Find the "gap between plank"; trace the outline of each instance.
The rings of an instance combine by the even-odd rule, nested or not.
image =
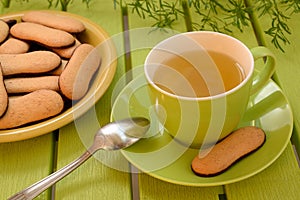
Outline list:
[[[131,180],[132,196],[132,200],[138,200],[140,199],[139,188],[139,170],[133,165],[129,163],[129,165],[131,173]]]
[[[51,173],[54,173],[57,169],[57,165],[58,149],[59,132],[59,129],[58,129],[54,131],[53,132],[53,145],[52,150],[53,148],[52,155],[53,155],[52,160]],[[55,199],[55,195],[56,185],[55,183],[54,185],[50,187],[49,191],[50,195],[50,198],[49,199],[53,200]]]
[[[219,194],[218,196],[219,200],[227,200],[227,197],[225,193],[223,194]]]
[[[131,72],[132,66],[131,52],[130,41],[129,24],[128,16],[128,12],[127,7],[123,7],[121,8],[122,12],[122,19],[123,37],[124,41],[125,59],[125,64],[126,82],[128,83],[133,79],[132,70]]]
[[[300,167],[300,159],[296,149],[296,146],[292,144],[293,149],[298,165],[299,169]]]
[[[128,16],[128,11],[127,7],[123,7],[121,8],[122,12],[122,21],[123,33],[125,56],[125,67],[126,79],[126,83],[128,83],[133,79],[132,68],[131,50],[130,43],[129,23]],[[131,183],[131,195],[133,200],[138,200],[140,199],[139,188],[138,169],[133,166],[133,165],[129,163]]]

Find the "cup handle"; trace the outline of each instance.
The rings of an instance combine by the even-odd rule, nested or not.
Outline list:
[[[275,70],[275,66],[276,60],[274,54],[267,48],[263,46],[258,46],[260,47],[255,47],[250,50],[253,56],[254,60],[256,60],[260,58],[266,58],[266,60],[262,70],[256,75],[253,78],[251,92],[251,94],[253,94],[257,91],[262,88],[263,85],[270,79],[273,74]]]

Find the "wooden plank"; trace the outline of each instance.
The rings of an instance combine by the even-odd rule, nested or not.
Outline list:
[[[285,44],[279,40],[279,42],[284,52],[277,48],[271,43],[272,37],[263,32],[270,28],[272,23],[270,18],[266,17],[261,17],[259,18],[257,12],[252,12],[251,17],[252,23],[255,30],[258,42],[262,45],[266,46],[272,50],[277,59],[276,66],[276,70],[273,78],[280,86],[283,90],[289,101],[293,110],[294,116],[294,120],[295,128],[293,132],[292,138],[292,142],[295,146],[297,152],[300,153],[300,127],[299,114],[300,107],[297,100],[299,99],[298,86],[299,88],[299,81],[298,77],[299,73],[300,60],[299,55],[300,51],[297,47],[299,46],[298,33],[300,29],[299,27],[300,23],[299,18],[299,14],[295,13],[286,20],[288,21],[282,20],[286,24],[291,34],[285,33],[285,35],[289,41]],[[250,7],[251,5],[251,0],[247,1]]]
[[[223,194],[224,192],[222,187],[197,187],[183,186],[175,184],[168,183],[154,178],[146,174],[142,173],[140,175],[140,199],[154,200],[177,199],[199,200],[200,199],[206,200],[219,199],[219,195]]]
[[[180,32],[185,32],[186,28],[184,18],[179,18],[179,20],[175,22],[174,26],[172,27],[173,31],[169,30],[166,32],[159,30],[150,33],[149,31],[151,26],[154,24],[154,21],[148,18],[144,19],[138,17],[136,13],[132,13],[129,9],[129,24],[131,37],[130,38],[131,53],[132,63],[132,68],[139,72],[142,70],[143,64],[147,55],[152,47],[156,44],[164,39],[173,35]],[[138,176],[139,188],[139,194],[140,199],[151,199],[155,200],[164,199],[200,199],[218,199],[219,195],[224,193],[222,186],[210,187],[191,187],[183,186],[162,181],[152,177],[144,173],[139,172]]]
[[[270,199],[279,200],[283,199],[296,200],[300,198],[299,188],[300,186],[300,171],[297,163],[294,158],[293,151],[291,144],[289,144],[286,149],[276,162],[274,163],[268,168],[255,176],[240,182],[232,184],[225,186],[226,195],[228,200],[238,200],[242,198],[244,200],[261,200]]]
[[[43,178],[52,172],[53,156],[53,150],[54,142],[53,135],[50,133],[42,136],[22,141],[7,143],[1,143],[0,146],[0,193],[0,199],[6,199],[16,193],[20,191],[39,180]],[[1,13],[4,14],[26,10],[33,9],[47,9],[48,3],[45,1],[37,3],[38,2],[31,2],[31,1],[27,3],[23,2],[11,1],[10,7],[5,9],[1,6]],[[42,193],[38,198],[44,199],[48,199],[50,196],[50,190]]]
[[[130,199],[131,195],[130,174],[123,171],[129,171],[128,163],[119,152],[108,152],[102,151],[96,153],[96,156],[92,158],[67,177],[57,184],[55,198],[60,199],[122,199]],[[58,153],[57,168],[61,168],[82,154],[86,149],[86,141],[92,139],[98,126],[108,123],[110,118],[111,102],[111,98],[115,85],[122,74],[124,74],[124,60],[122,54],[118,61],[118,68],[113,82],[108,90],[105,94],[93,108],[78,120],[61,129],[60,130],[58,144]],[[116,48],[121,52],[123,48],[122,35],[118,34],[122,32],[122,26],[120,9],[114,10],[114,6],[112,1],[103,1],[91,1],[89,9],[78,6],[69,6],[69,12],[76,13],[88,18],[102,26],[116,41]],[[83,139],[87,135],[87,140]]]
[[[265,36],[266,45],[273,51],[277,59],[276,72],[275,79],[282,89],[287,97],[292,108],[294,116],[294,125],[295,125],[293,134],[292,141],[295,146],[298,153],[300,156],[300,106],[299,102],[300,96],[299,89],[300,81],[299,77],[300,73],[300,51],[299,47],[300,45],[299,36],[300,26],[299,13],[297,16],[295,15],[290,19],[288,21],[288,25],[291,30],[292,35],[288,35],[288,39],[290,40],[290,44],[283,46],[285,53],[275,48],[273,44],[271,44],[269,37]],[[268,27],[270,22],[268,20],[260,19],[259,21],[262,27]]]
[[[60,199],[96,199],[100,197],[103,199],[129,199],[131,195],[130,178],[128,173],[113,169],[113,168],[102,163],[113,160],[118,167],[122,165],[125,170],[128,164],[117,152],[112,153],[103,151],[97,153],[95,157],[90,158],[86,163],[81,166],[71,174],[65,178],[56,185],[56,191],[55,198]],[[77,133],[76,128],[73,123],[62,129],[61,130],[59,141],[58,168],[59,168],[67,164],[83,153],[87,149],[83,145]],[[89,118],[87,113],[78,123],[86,123],[88,118]],[[86,134],[94,133],[87,127],[85,127]],[[80,126],[82,125],[76,124]]]
[[[52,134],[47,134],[42,136],[27,140],[9,143],[4,143],[0,144],[0,199],[6,199],[16,193],[24,189],[30,185],[34,183],[48,175],[52,171],[53,147],[53,142]],[[41,198],[46,199],[49,195],[48,191],[40,195]]]
[[[291,144],[290,142],[286,149],[280,157],[268,168],[255,176],[243,181],[225,186],[225,188],[227,199],[239,199],[242,197],[247,200],[253,199],[257,200],[264,199],[299,199],[300,196],[298,190],[300,183],[300,175],[299,166]],[[265,18],[258,20],[254,12],[254,14],[251,19],[253,22],[256,29],[257,40],[262,42],[263,45],[265,45],[272,50],[277,58],[276,72],[274,78],[280,85],[287,96],[293,109],[297,108],[296,104],[297,98],[297,94],[296,89],[298,85],[294,81],[297,75],[297,65],[299,65],[299,57],[290,55],[298,55],[295,46],[298,41],[297,41],[295,33],[290,38],[292,42],[291,45],[285,47],[286,53],[281,52],[270,43],[263,33],[261,27],[265,28],[268,22]],[[299,151],[299,138],[297,127],[294,132],[293,140],[297,146]],[[298,22],[294,18],[289,26],[294,30]],[[299,116],[294,112],[295,120],[295,126],[299,127]]]

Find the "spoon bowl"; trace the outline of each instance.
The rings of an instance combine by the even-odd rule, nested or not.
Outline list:
[[[99,129],[95,135],[93,144],[88,149],[85,153],[75,160],[66,166],[46,177],[40,181],[32,185],[20,192],[16,194],[9,198],[9,200],[19,200],[32,199],[57,182],[77,168],[82,164],[89,158],[97,151],[101,149],[106,150],[117,150],[125,148],[135,143],[146,134],[150,126],[149,120],[139,117],[134,118],[130,118],[113,122],[110,123]]]
[[[145,134],[149,128],[149,121],[144,119],[145,118],[131,118],[123,120],[122,120],[115,122],[113,122],[107,125],[100,129],[99,130],[95,136],[96,137],[100,136],[104,136],[105,140],[99,139],[106,142],[101,148],[107,150],[117,150],[125,148],[133,144],[139,140],[139,139],[144,137]],[[94,139],[97,140],[97,138]]]

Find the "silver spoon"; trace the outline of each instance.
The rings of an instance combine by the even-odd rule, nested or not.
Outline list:
[[[130,118],[110,123],[99,129],[94,138],[94,141],[91,147],[81,156],[75,160],[71,163],[34,184],[25,189],[9,198],[9,200],[19,200],[32,199],[57,182],[70,173],[82,164],[89,158],[98,150],[102,149],[107,150],[117,150],[128,147],[136,142],[143,137],[149,128],[150,123],[147,119],[143,118]]]

